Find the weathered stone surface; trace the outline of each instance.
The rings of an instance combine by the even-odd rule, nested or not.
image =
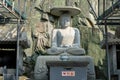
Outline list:
[[[37,59],[34,72],[34,76],[36,80],[48,80],[48,75],[47,77],[48,70],[46,65],[46,61],[61,61],[60,58],[60,56],[39,56]],[[87,61],[89,64],[87,67],[89,69],[87,71],[89,80],[95,80],[95,74],[93,60],[90,56],[69,56],[69,61],[78,61],[83,62],[83,63]]]

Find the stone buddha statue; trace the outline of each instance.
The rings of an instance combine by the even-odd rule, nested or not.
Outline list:
[[[85,54],[85,51],[82,47],[81,49],[80,42],[80,34],[78,29],[77,28],[73,28],[71,25],[71,20],[72,22],[71,17],[77,14],[72,12],[68,9],[58,10],[55,13],[56,9],[52,9],[54,10],[51,10],[51,13],[54,15],[59,16],[59,19],[60,29],[54,29],[52,35],[52,41],[51,45],[52,44],[50,49],[47,50],[47,53],[51,55],[60,55],[64,53],[67,53],[69,55],[81,55]],[[61,13],[62,14],[55,14],[57,13]],[[79,10],[78,8],[77,10]]]
[[[79,61],[83,63],[87,62],[89,63],[87,67],[87,74],[88,78],[91,78],[86,80],[95,80],[95,74],[93,60],[90,56],[81,56],[79,55],[84,55],[85,53],[84,49],[82,47],[81,49],[80,42],[80,34],[78,29],[76,28],[71,27],[71,17],[76,15],[80,13],[80,10],[77,8],[72,7],[68,6],[64,6],[62,7],[55,7],[51,9],[51,14],[52,14],[59,17],[59,19],[60,29],[54,29],[52,33],[52,38],[51,49],[50,47],[47,51],[47,53],[50,55],[42,56],[41,55],[37,57],[37,60],[35,66],[34,74],[35,80],[49,80],[48,77],[48,68],[46,64],[47,61]],[[83,65],[85,64],[80,64]],[[85,80],[87,79],[82,79]]]

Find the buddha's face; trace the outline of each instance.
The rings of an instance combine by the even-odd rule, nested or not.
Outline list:
[[[71,22],[71,16],[67,14],[62,14],[64,15],[60,16],[60,24],[62,28],[65,28],[70,26]]]

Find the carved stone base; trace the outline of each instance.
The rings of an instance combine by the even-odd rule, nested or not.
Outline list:
[[[35,67],[34,74],[35,80],[48,80],[48,70],[46,64],[47,61],[61,61],[60,56],[39,56],[37,59]],[[69,61],[73,61],[88,62],[89,63],[87,67],[87,75],[89,78],[88,80],[91,80],[90,78],[92,78],[92,80],[94,80],[95,80],[95,74],[93,61],[92,57],[88,56],[69,56]]]

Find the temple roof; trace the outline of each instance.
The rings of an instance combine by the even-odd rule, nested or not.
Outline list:
[[[109,38],[108,40],[108,44],[109,46],[114,45],[120,45],[120,39],[118,38]],[[106,48],[106,45],[105,40],[102,40],[101,44],[101,48],[104,49]]]

